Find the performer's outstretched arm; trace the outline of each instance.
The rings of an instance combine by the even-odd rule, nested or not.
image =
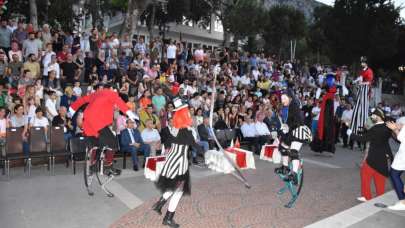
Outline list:
[[[114,95],[111,98],[121,112],[126,114],[128,117],[129,118],[133,120],[139,120],[139,117],[134,113],[130,110],[123,100],[119,97],[117,92],[113,92]]]
[[[69,111],[70,116],[73,116],[78,109],[82,106],[90,102],[91,98],[93,94],[91,94],[79,98],[74,102],[71,104],[68,111]]]

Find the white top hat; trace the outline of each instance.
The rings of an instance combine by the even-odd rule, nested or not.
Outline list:
[[[174,98],[173,101],[174,106],[174,110],[172,111],[177,111],[184,108],[188,107],[188,104],[183,104],[182,100],[179,98]]]

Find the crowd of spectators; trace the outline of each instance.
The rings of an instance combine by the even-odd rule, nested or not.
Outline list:
[[[184,102],[189,104],[195,130],[198,134],[199,143],[206,151],[211,147],[209,143],[212,137],[208,117],[212,100],[211,93],[216,89],[214,124],[215,130],[236,129],[239,137],[258,145],[263,144],[274,129],[280,128],[280,119],[283,110],[279,101],[282,90],[291,85],[300,103],[305,121],[315,132],[320,111],[319,107],[325,75],[331,73],[336,74],[336,83],[340,89],[335,98],[336,124],[343,133],[350,122],[355,92],[352,80],[357,75],[344,66],[327,66],[298,61],[282,61],[277,56],[225,49],[213,51],[200,47],[193,50],[187,47],[186,42],[175,40],[166,41],[156,37],[146,44],[142,36],[133,41],[126,33],[121,38],[117,34],[93,29],[88,34],[54,30],[46,24],[36,31],[32,25],[21,22],[14,24],[3,18],[0,27],[0,136],[4,143],[6,127],[23,127],[24,152],[28,153],[27,141],[30,127],[64,126],[66,140],[81,135],[82,116],[81,112],[72,119],[67,115],[68,106],[79,97],[92,93],[100,86],[109,85],[118,92],[130,109],[138,114],[140,118],[138,126],[127,119],[123,113],[116,112],[113,130],[119,135],[128,130],[137,132],[134,146],[131,142],[133,134],[126,136],[124,148],[130,144],[135,147],[131,153],[142,152],[147,156],[161,150],[170,136],[172,111],[174,107],[171,102],[174,97],[180,97]],[[381,103],[384,110],[395,118],[401,116],[403,111],[399,105],[391,106]],[[216,66],[221,67],[214,89],[213,72]],[[343,145],[347,145],[347,137],[342,133]],[[256,146],[250,149],[258,153],[260,148]],[[340,134],[337,134],[336,141],[340,141]],[[133,155],[134,163],[138,161]]]

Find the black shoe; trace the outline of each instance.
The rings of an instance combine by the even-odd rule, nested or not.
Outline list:
[[[159,215],[163,215],[162,214],[161,210],[163,206],[164,206],[167,201],[168,200],[166,200],[162,197],[152,206],[152,210],[156,211]]]
[[[162,224],[165,225],[170,226],[168,227],[176,228],[180,227],[180,225],[176,223],[173,219],[175,212],[170,212],[168,210],[163,220]]]
[[[292,172],[283,180],[285,181],[289,181],[293,183],[294,185],[298,185],[298,177],[297,173],[293,172]]]
[[[139,170],[138,165],[134,165],[133,168],[134,171],[138,171]]]
[[[199,164],[197,160],[197,158],[192,158],[192,163],[195,165]]]
[[[278,174],[287,175],[290,171],[290,169],[286,166],[282,165],[281,167],[275,168],[275,173]]]

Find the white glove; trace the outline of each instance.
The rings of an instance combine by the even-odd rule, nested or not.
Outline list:
[[[349,137],[352,133],[352,130],[350,129],[348,129],[346,133]]]
[[[74,116],[75,112],[75,110],[73,110],[70,106],[68,112],[68,117],[71,118]]]
[[[289,131],[289,126],[286,124],[282,124],[281,129],[284,134],[287,134]]]
[[[127,117],[133,121],[138,120],[139,120],[139,117],[136,115],[130,110],[129,109],[126,113],[126,115],[129,116]]]

